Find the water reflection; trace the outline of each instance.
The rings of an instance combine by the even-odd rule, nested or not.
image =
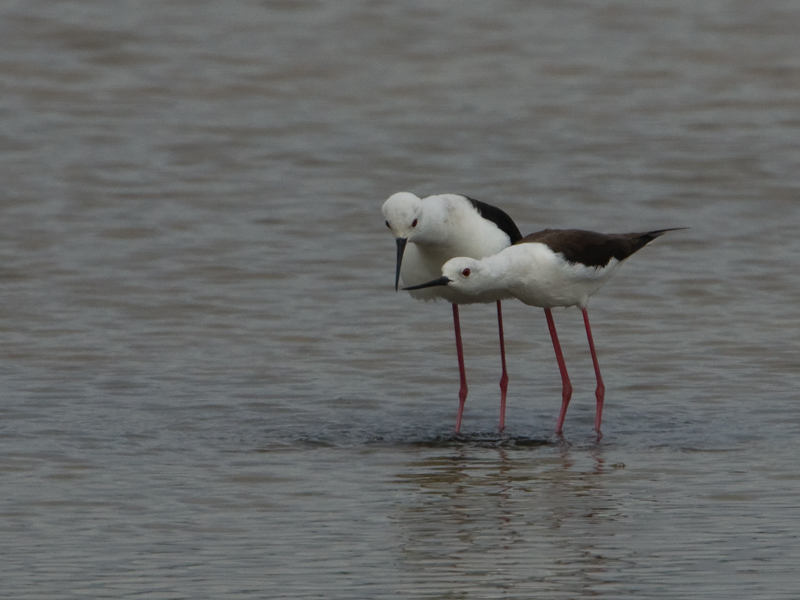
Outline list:
[[[608,573],[619,569],[621,558],[608,550],[614,546],[614,523],[624,517],[622,506],[606,488],[608,480],[621,466],[608,466],[602,445],[577,449],[565,442],[543,444],[538,447],[479,447],[467,445],[423,451],[395,477],[412,497],[394,518],[400,563],[418,585],[438,589],[443,595],[455,589],[545,590],[549,589],[594,595],[592,589],[602,584]]]

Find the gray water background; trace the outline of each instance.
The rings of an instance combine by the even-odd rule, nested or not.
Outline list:
[[[800,588],[799,345],[800,242],[800,4],[794,1],[648,0],[537,2],[354,1],[25,0],[0,5],[0,598],[703,598],[796,598]],[[607,390],[603,440],[592,435],[594,379],[579,310],[555,312],[575,391],[562,440],[553,435],[561,384],[541,310],[507,301],[505,310],[510,379],[507,432],[497,434],[499,365],[493,307],[461,309],[470,391],[461,438],[452,434],[459,386],[448,305],[419,303],[393,291],[394,245],[379,211],[384,198],[399,191],[464,193],[505,208],[525,233],[552,226],[623,232],[686,225],[636,254],[591,302],[590,312]]]

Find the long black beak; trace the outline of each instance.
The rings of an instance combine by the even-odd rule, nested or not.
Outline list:
[[[445,286],[454,280],[452,280],[447,276],[443,276],[436,279],[425,283],[403,288],[403,290],[414,290],[437,286]]]
[[[396,238],[397,250],[396,275],[395,289],[397,292],[399,285],[399,281],[401,269],[402,260],[406,246],[407,242],[407,238]]]

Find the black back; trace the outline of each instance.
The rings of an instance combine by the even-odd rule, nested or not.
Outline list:
[[[640,233],[614,234],[604,234],[581,230],[559,230],[547,229],[533,233],[521,239],[518,243],[541,243],[547,245],[553,252],[563,254],[567,261],[591,267],[606,267],[612,258],[622,261],[661,235],[669,231],[683,228],[673,228]]]
[[[504,232],[509,236],[511,244],[518,242],[523,237],[517,226],[511,217],[501,209],[486,203],[465,196],[477,210],[481,217],[496,224],[498,228]]]

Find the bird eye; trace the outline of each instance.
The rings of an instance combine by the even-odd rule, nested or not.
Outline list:
[[[414,219],[412,223],[412,227],[416,227],[418,223],[418,219]]]
[[[388,220],[386,221],[385,222],[385,223],[388,228],[392,228],[391,227],[389,223]]]
[[[464,277],[469,277],[469,276],[471,272],[469,268],[466,268],[462,270],[461,275]]]

